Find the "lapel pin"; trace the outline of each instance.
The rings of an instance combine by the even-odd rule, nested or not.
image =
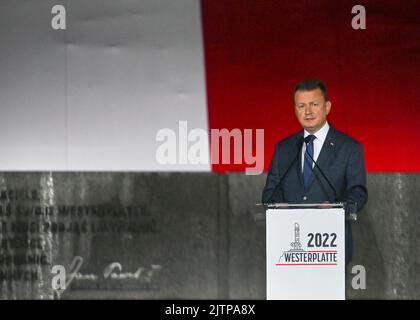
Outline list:
[[[334,146],[334,143],[332,142],[330,142],[330,146]]]

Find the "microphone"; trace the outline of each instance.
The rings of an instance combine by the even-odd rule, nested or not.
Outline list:
[[[302,140],[304,140],[306,147],[305,154],[307,154],[310,158],[314,164],[318,169],[321,174],[327,182],[331,189],[333,190],[335,199],[334,201],[337,201],[338,198],[337,193],[334,187],[330,181],[326,176],[323,171],[310,154],[309,155],[307,144],[308,146],[308,142],[302,137]]]
[[[279,181],[274,190],[270,199],[268,203],[273,203],[273,199],[287,174],[295,162],[298,157],[301,150],[302,144],[303,146],[304,139],[305,138],[301,137],[300,138],[298,141],[298,150],[295,156],[291,162],[287,169],[282,176]]]

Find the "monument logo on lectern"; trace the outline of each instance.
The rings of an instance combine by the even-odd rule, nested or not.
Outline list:
[[[300,225],[295,222],[294,225],[294,241],[290,243],[290,249],[283,252],[275,266],[337,266],[337,259],[338,261],[336,246],[335,242],[337,237],[335,233],[318,232],[314,233],[307,233],[308,241],[306,245],[307,250],[304,250],[301,242],[300,229]]]

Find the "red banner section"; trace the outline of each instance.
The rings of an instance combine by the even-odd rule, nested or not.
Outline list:
[[[319,78],[325,81],[329,89],[332,108],[329,120],[332,125],[363,143],[368,172],[420,172],[420,150],[416,142],[420,134],[420,109],[418,94],[420,79],[420,21],[419,16],[420,4],[419,0],[397,1],[326,1],[226,0],[222,1],[202,0],[202,14],[204,35],[209,121],[209,128],[246,129],[264,128],[265,152],[264,162],[266,171],[277,141],[300,130],[299,125],[294,115],[292,96],[294,85],[304,78]],[[362,4],[366,10],[366,29],[353,30],[352,19],[357,15],[351,11],[355,4]],[[213,164],[213,170],[220,172],[244,170],[247,165],[243,164]]]

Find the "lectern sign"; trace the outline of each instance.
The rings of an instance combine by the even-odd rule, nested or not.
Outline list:
[[[267,299],[345,299],[345,257],[344,210],[340,208],[321,209],[317,208],[291,209],[282,208],[267,210]]]
[[[291,248],[283,253],[279,260],[280,263],[275,264],[278,266],[301,265],[308,265],[312,266],[317,265],[324,265],[337,266],[337,250],[325,250],[325,248],[333,249],[337,247],[336,241],[337,237],[337,233],[310,233],[306,235],[308,240],[307,247],[312,248],[316,250],[306,250],[302,249],[302,244],[300,241],[300,225],[295,222],[294,231],[295,238],[290,246]],[[330,234],[332,239],[329,243]]]

